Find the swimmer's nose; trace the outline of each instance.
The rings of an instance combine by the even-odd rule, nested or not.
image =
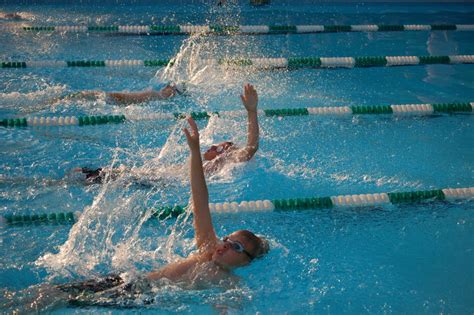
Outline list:
[[[225,243],[220,244],[217,249],[217,252],[220,254],[222,254],[228,250],[230,245],[229,244],[224,242]]]
[[[226,242],[224,242],[223,247],[226,252],[230,247],[230,244]]]

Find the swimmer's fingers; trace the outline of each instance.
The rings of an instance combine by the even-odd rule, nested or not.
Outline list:
[[[195,149],[199,150],[199,138],[191,134],[187,128],[183,128],[183,132],[184,132],[187,139],[188,147],[189,145],[190,149]]]
[[[245,89],[245,94],[247,99],[252,98],[257,98],[258,96],[256,90],[253,85],[249,84],[246,84]]]
[[[199,135],[199,133],[197,125],[192,117],[189,117],[187,120],[189,124],[194,135]]]
[[[190,132],[187,128],[183,128],[183,132],[185,133],[190,148],[199,148],[199,133],[198,128],[194,120],[190,117],[188,119],[188,123],[191,131]]]
[[[244,87],[244,93],[245,94],[241,95],[241,99],[247,111],[251,111],[255,112],[257,107],[258,101],[258,96],[256,91],[254,87],[250,84],[245,84]]]
[[[188,142],[192,139],[192,135],[191,137],[190,133],[187,128],[183,128],[183,132],[184,132]]]

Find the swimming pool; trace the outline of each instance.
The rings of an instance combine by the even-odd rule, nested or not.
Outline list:
[[[252,82],[258,90],[261,109],[461,102],[474,102],[474,67],[468,64],[338,69],[308,69],[256,71],[249,67],[225,68],[204,66],[197,61],[204,58],[302,57],[468,55],[474,51],[473,32],[423,31],[415,32],[364,32],[215,36],[119,36],[104,33],[2,32],[1,61],[49,60],[168,59],[179,55],[179,65],[162,75],[169,80],[190,81],[188,95],[126,107],[105,104],[104,100],[49,102],[54,97],[81,90],[139,90],[148,88],[159,67],[46,67],[18,69],[0,69],[0,117],[121,115],[145,117],[158,113],[242,110],[239,97],[243,83]],[[155,302],[150,305],[141,300],[106,306],[65,306],[52,312],[61,313],[156,312],[209,313],[222,308],[237,313],[473,313],[474,272],[472,200],[449,202],[423,202],[371,207],[339,207],[293,211],[220,213],[213,215],[219,236],[244,227],[267,236],[273,247],[268,256],[236,272],[243,279],[239,290],[185,290],[169,285],[154,292]],[[26,215],[75,212],[82,214],[74,224],[1,224],[1,288],[15,292],[46,281],[61,283],[121,271],[150,271],[193,251],[191,219],[144,220],[143,214],[164,205],[187,204],[189,193],[186,171],[168,172],[168,166],[184,164],[189,154],[180,130],[184,121],[170,119],[129,121],[125,123],[89,126],[0,128],[2,160],[0,187],[2,214]],[[283,199],[466,187],[473,186],[473,116],[461,113],[420,116],[379,115],[260,117],[261,139],[259,152],[250,164],[230,166],[208,180],[211,201],[216,203],[247,200]],[[288,1],[258,8],[242,4],[221,9],[192,3],[121,6],[106,3],[99,7],[55,5],[41,6],[3,6],[0,10],[29,12],[29,21],[15,22],[42,25],[111,25],[188,24],[198,25],[224,23],[233,25],[434,24],[471,24],[473,5],[450,4],[386,5],[316,5]],[[127,177],[101,185],[84,186],[70,171],[77,166],[101,167],[121,164],[159,173],[148,182],[135,184]],[[204,146],[231,138],[240,145],[246,141],[245,117],[213,117],[199,121]]]

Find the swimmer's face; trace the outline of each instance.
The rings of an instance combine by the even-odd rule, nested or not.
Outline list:
[[[245,236],[244,231],[237,231],[223,238],[213,254],[212,259],[216,264],[227,269],[233,269],[247,265],[255,258],[258,245]]]
[[[204,154],[204,159],[208,161],[215,159],[218,156],[222,154],[227,151],[227,150],[233,146],[233,142],[223,142],[221,143],[216,145],[212,145]]]

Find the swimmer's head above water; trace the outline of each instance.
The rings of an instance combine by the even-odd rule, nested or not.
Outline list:
[[[231,270],[240,267],[247,265],[257,258],[264,256],[269,250],[268,241],[261,237],[257,236],[253,233],[247,230],[239,230],[223,238],[221,242],[217,245],[212,257],[212,261],[219,266],[225,269]]]
[[[234,149],[236,149],[235,148],[232,142],[227,141],[218,144],[212,145],[203,155],[204,159],[208,161],[210,161],[214,159],[220,155],[228,152]]]

